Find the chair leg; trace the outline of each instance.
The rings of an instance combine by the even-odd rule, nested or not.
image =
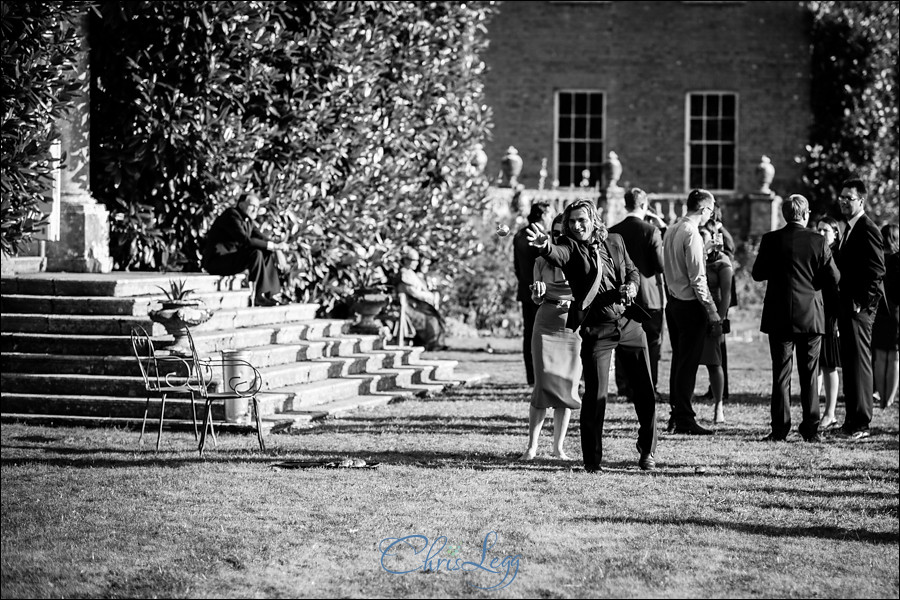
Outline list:
[[[195,438],[195,442],[199,440],[198,424],[197,419],[195,402],[196,398],[193,392],[191,392],[190,397],[191,401],[192,417],[193,426]]]
[[[164,415],[166,399],[167,394],[161,394],[161,411],[159,419],[159,423],[158,436],[156,445],[156,449],[157,453],[160,449],[160,446],[163,427]]]
[[[206,410],[198,448],[200,457],[202,457],[206,440],[207,432],[211,427],[212,423],[211,416],[211,399],[207,397],[205,405]]]
[[[143,417],[141,430],[139,438],[139,446],[142,447],[143,445],[143,436],[145,432],[145,429],[148,416],[150,400],[150,396],[148,392],[145,404],[145,408]]]
[[[261,422],[257,397],[253,395],[252,401],[255,418],[257,433],[258,440],[260,448],[264,453],[266,450],[261,426]]]

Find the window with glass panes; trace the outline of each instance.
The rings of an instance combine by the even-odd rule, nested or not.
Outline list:
[[[737,114],[738,98],[736,94],[725,92],[696,92],[688,94],[687,105],[688,189],[701,188],[716,191],[733,191],[736,187],[735,175],[737,158],[736,154],[737,140]]]
[[[592,186],[599,181],[602,175],[601,166],[604,161],[604,94],[599,91],[577,90],[563,91],[557,92],[556,105],[556,168],[557,178],[560,186],[567,187],[571,185],[578,186],[583,179],[582,170],[590,170],[589,181]]]

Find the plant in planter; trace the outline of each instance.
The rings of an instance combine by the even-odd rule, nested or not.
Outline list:
[[[356,254],[352,259],[355,263],[357,277],[356,286],[351,301],[350,310],[357,316],[357,320],[351,327],[351,331],[360,333],[381,334],[385,326],[376,318],[392,300],[392,292],[384,266],[385,255],[388,249],[380,243],[366,249],[358,248]]]
[[[170,280],[168,289],[157,285],[164,293],[167,299],[160,301],[162,307],[157,310],[152,310],[147,313],[150,319],[163,325],[168,333],[173,336],[174,340],[166,349],[175,354],[189,356],[191,351],[187,343],[186,333],[189,326],[196,326],[206,322],[212,317],[213,310],[203,306],[199,299],[188,298],[194,291],[186,287],[187,280]]]
[[[193,294],[193,290],[186,287],[187,281],[186,279],[177,280],[173,279],[169,281],[169,287],[155,286],[165,293],[166,300],[161,301],[163,309],[185,306],[197,306],[202,302],[198,299],[189,299],[188,297]]]

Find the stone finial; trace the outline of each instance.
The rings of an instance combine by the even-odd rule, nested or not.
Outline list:
[[[523,166],[523,161],[515,147],[509,146],[506,156],[501,160],[501,171],[503,178],[502,186],[515,188],[518,182],[518,177],[521,173]]]
[[[608,155],[608,159],[602,166],[604,175],[607,181],[607,189],[616,188],[618,187],[618,182],[622,174],[622,165],[616,152],[610,151]]]
[[[759,164],[756,169],[760,187],[759,188],[760,193],[770,194],[772,191],[770,187],[774,177],[775,169],[768,156],[763,155]]]

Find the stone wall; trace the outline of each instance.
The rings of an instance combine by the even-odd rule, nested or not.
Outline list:
[[[486,100],[492,108],[495,125],[493,139],[486,146],[488,161],[486,173],[496,175],[507,147],[514,144],[525,161],[520,183],[536,189],[541,159],[547,157],[552,171],[554,151],[554,91],[561,89],[596,89],[606,92],[605,149],[617,152],[624,166],[621,187],[636,186],[662,194],[685,194],[685,94],[692,91],[727,91],[739,93],[739,113],[737,194],[755,191],[755,171],[761,155],[767,154],[779,168],[773,188],[786,193],[798,184],[800,173],[792,158],[802,152],[811,122],[810,99],[809,17],[799,2],[561,2],[525,1],[503,3],[489,26],[490,47],[484,57],[489,69],[485,84]]]

